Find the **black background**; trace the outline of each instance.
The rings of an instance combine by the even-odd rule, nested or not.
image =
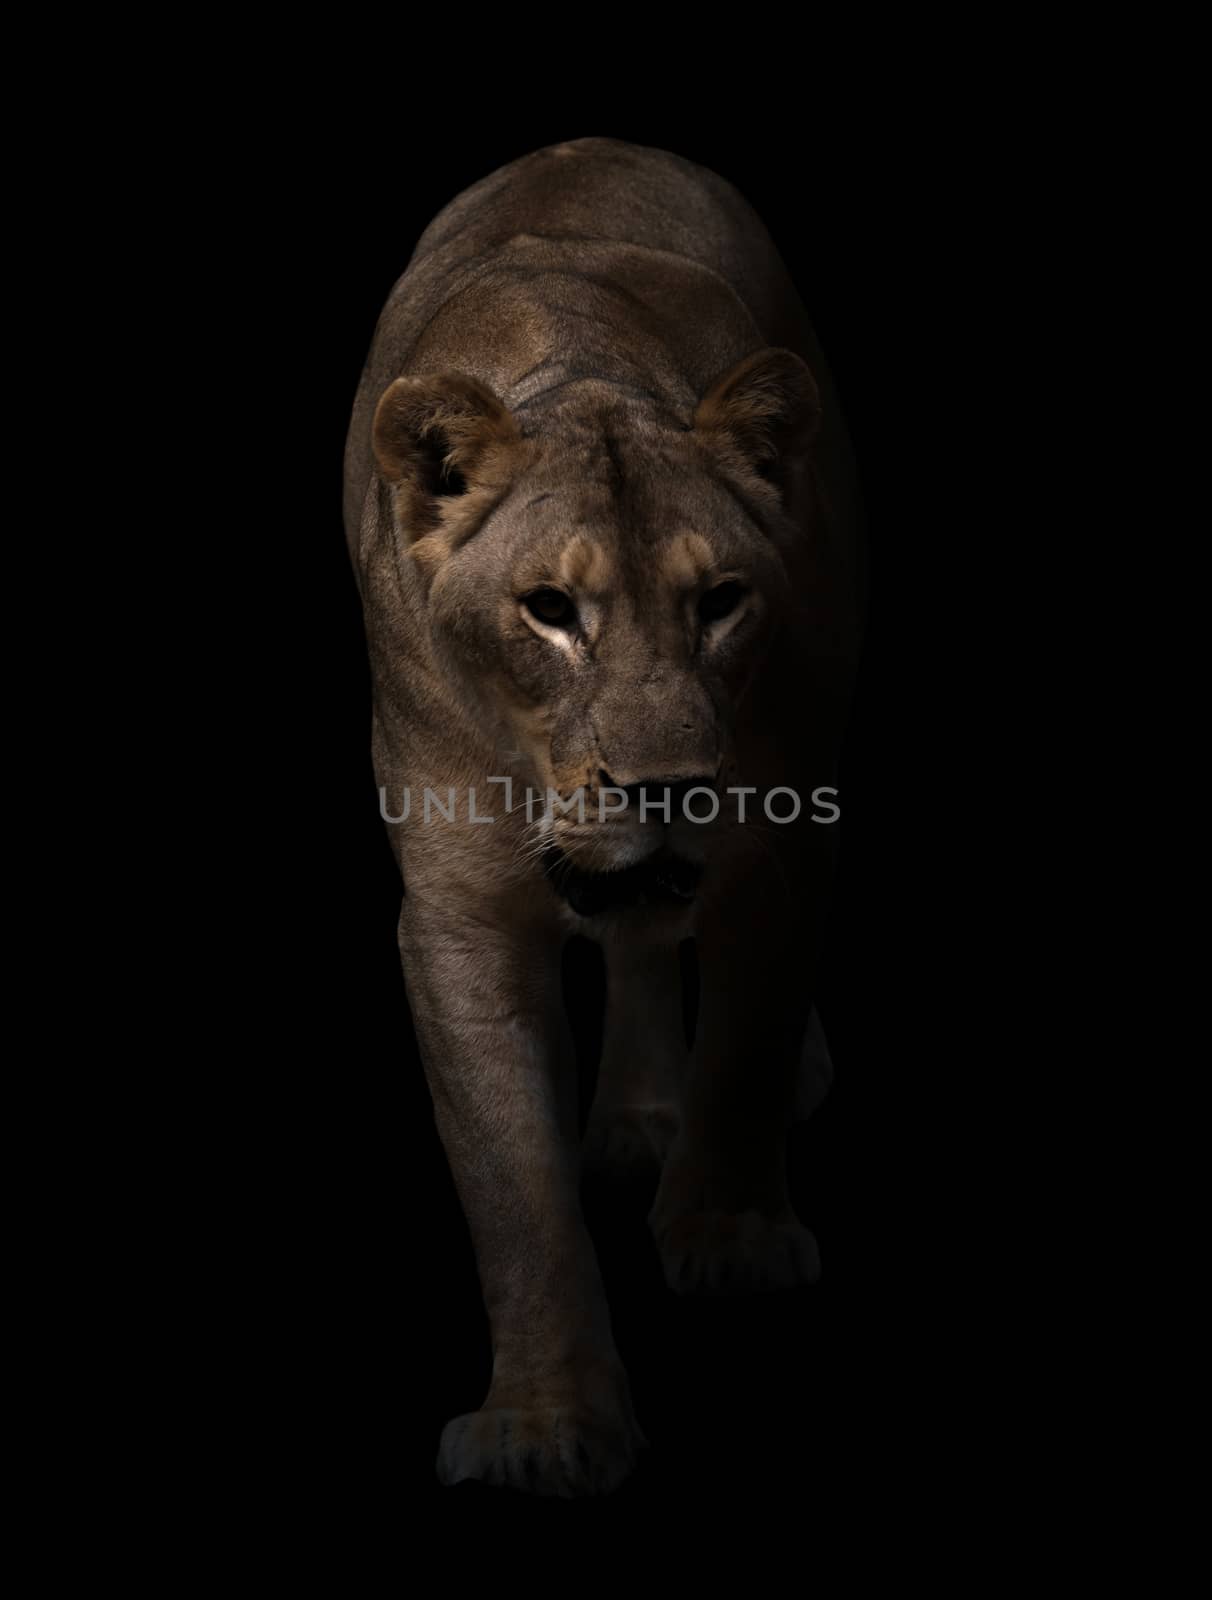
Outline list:
[[[965,477],[958,367],[980,359],[986,327],[968,313],[979,252],[966,173],[859,102],[810,113],[784,98],[758,115],[645,111],[643,94],[545,114],[496,107],[435,127],[401,118],[266,131],[212,198],[225,223],[216,246],[234,368],[224,386],[248,431],[238,435],[245,530],[233,537],[232,598],[251,620],[254,664],[235,663],[231,748],[242,739],[240,776],[230,784],[233,885],[212,998],[229,1016],[229,1046],[207,1090],[224,1132],[208,1192],[229,1223],[212,1268],[222,1293],[198,1308],[237,1383],[237,1453],[265,1492],[369,1537],[489,1521],[641,1524],[676,1502],[698,1539],[722,1515],[838,1530],[858,1541],[866,1511],[928,1496],[946,1437],[961,1434],[973,1323],[964,1288],[971,1224],[950,1202],[951,1165],[976,1142],[965,1089],[988,1032],[979,983],[986,933],[970,919],[983,840],[970,825],[969,743],[982,717],[981,674],[954,671],[981,589],[972,534],[983,507]],[[819,1004],[838,1073],[829,1102],[793,1140],[796,1203],[820,1242],[824,1277],[811,1291],[748,1301],[682,1301],[665,1292],[640,1208],[594,1214],[620,1345],[651,1450],[633,1480],[608,1502],[560,1507],[474,1487],[440,1491],[433,1467],[442,1423],[483,1399],[490,1357],[470,1248],[411,1041],[395,942],[399,890],[371,775],[369,678],[340,515],[342,451],[350,407],[379,310],[426,223],[461,188],[528,149],[591,133],[672,148],[733,180],[765,219],[803,296],[834,374],[859,457],[873,558],[869,639],[841,777],[842,865]]]

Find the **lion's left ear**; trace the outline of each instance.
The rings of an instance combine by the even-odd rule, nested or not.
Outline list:
[[[811,371],[800,357],[784,349],[767,348],[747,357],[716,380],[705,394],[694,413],[694,426],[701,436],[762,478],[783,489],[795,464],[802,458],[818,428],[821,414],[819,392]]]

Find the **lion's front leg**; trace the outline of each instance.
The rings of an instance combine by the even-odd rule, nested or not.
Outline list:
[[[441,1439],[437,1474],[447,1484],[471,1478],[545,1494],[571,1495],[612,1489],[626,1474],[643,1442],[631,1410],[627,1380],[614,1346],[603,1286],[579,1206],[574,1071],[560,1000],[558,946],[546,951],[532,930],[516,939],[483,923],[428,917],[406,905],[401,921],[401,954],[439,1129],[472,1236],[493,1344],[492,1384],[480,1410],[449,1422]]]
[[[793,1286],[816,1279],[820,1268],[815,1240],[793,1211],[788,1194],[786,1167],[787,1131],[795,1109],[797,1081],[810,1012],[819,920],[812,909],[821,902],[804,884],[788,877],[771,859],[769,872],[759,867],[728,883],[719,897],[704,906],[698,933],[701,991],[698,1030],[678,1134],[667,1159],[650,1220],[669,1286],[681,1292],[730,1292]]]
[[[594,1102],[585,1138],[585,1161],[588,1168],[607,1175],[655,1181],[677,1128],[679,1103],[688,1065],[679,950],[671,935],[645,937],[643,930],[626,927],[602,942],[607,971],[607,998],[602,1056]]]

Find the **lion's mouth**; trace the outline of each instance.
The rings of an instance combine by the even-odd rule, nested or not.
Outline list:
[[[589,916],[624,907],[688,902],[694,899],[702,874],[701,866],[663,849],[630,866],[613,871],[594,872],[578,867],[555,845],[549,845],[542,856],[543,871],[555,890],[578,915]]]

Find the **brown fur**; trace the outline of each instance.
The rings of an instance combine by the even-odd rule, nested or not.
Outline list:
[[[471,1476],[550,1493],[585,1493],[620,1482],[641,1443],[577,1195],[581,1161],[646,1166],[660,1177],[650,1221],[671,1287],[684,1292],[769,1287],[813,1276],[816,1246],[788,1203],[782,1149],[789,1117],[819,1097],[829,1067],[811,997],[836,831],[810,822],[808,795],[832,781],[860,633],[859,554],[849,453],[827,372],[796,296],[760,222],[723,180],[670,154],[606,140],[579,140],[531,155],[476,184],[433,221],[384,310],[354,407],[346,450],[345,525],[363,599],[375,690],[374,760],[389,801],[411,788],[413,813],[390,833],[405,883],[399,945],[436,1117],[472,1234],[493,1338],[493,1379],[482,1409],[447,1426],[438,1461],[445,1482]],[[634,814],[530,822],[490,776],[566,796],[647,783],[795,788],[806,810],[794,827],[744,826],[731,796],[709,827],[678,820],[654,834]],[[578,1148],[571,1038],[560,1000],[560,950],[571,930],[599,939],[606,957],[610,1000],[600,1082],[585,1150]],[[598,885],[649,859],[653,839],[704,870],[698,897],[578,915],[539,866],[543,848]],[[694,1052],[681,1035],[676,945],[693,933],[701,955],[702,1003]],[[570,597],[576,626],[549,626],[526,599],[549,587]],[[456,823],[425,823],[419,801],[423,787],[460,795]],[[728,612],[715,618],[707,598],[732,585]]]

